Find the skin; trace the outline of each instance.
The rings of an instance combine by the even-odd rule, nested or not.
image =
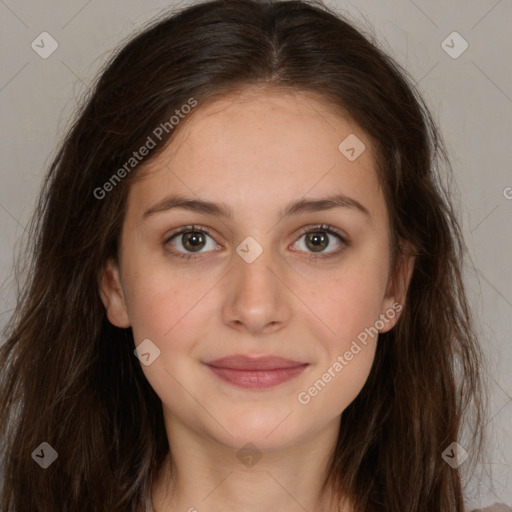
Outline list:
[[[100,281],[100,292],[110,322],[119,327],[132,327],[136,346],[148,338],[160,349],[160,356],[142,370],[163,403],[165,425],[173,458],[173,478],[167,464],[152,489],[154,511],[179,510],[259,512],[273,510],[289,512],[331,510],[320,491],[329,454],[337,438],[341,413],[364,387],[374,359],[377,335],[306,405],[297,400],[298,393],[308,390],[350,347],[353,340],[397,303],[403,304],[414,261],[405,259],[395,274],[390,271],[390,236],[386,204],[378,181],[371,139],[355,124],[316,96],[292,91],[252,89],[198,106],[176,133],[176,137],[144,170],[148,173],[130,188],[121,239],[120,262],[108,261]],[[306,370],[292,380],[262,391],[238,388],[219,379],[203,362],[233,354],[276,355],[310,364]],[[234,213],[231,219],[175,208],[143,217],[144,212],[171,193],[228,205]],[[279,211],[294,200],[323,198],[337,193],[352,197],[368,210],[368,215],[348,206],[279,218]],[[328,233],[329,245],[321,250],[330,258],[307,259],[318,254],[300,231],[319,224],[331,224],[348,240],[347,245]],[[211,229],[199,253],[192,252],[181,234],[166,243],[174,231],[191,224]],[[355,134],[367,147],[355,161],[349,161],[337,147],[349,134]],[[254,238],[264,251],[253,263],[247,263],[235,250],[248,235]],[[249,468],[236,453],[250,441],[261,458]],[[185,261],[171,256],[172,252],[188,253],[197,258]],[[390,330],[399,318],[398,312],[379,332]],[[351,510],[347,501],[342,510]]]

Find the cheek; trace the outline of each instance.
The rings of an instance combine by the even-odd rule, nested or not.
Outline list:
[[[356,350],[347,350],[351,354],[352,359],[348,361],[346,353],[340,354],[327,366],[321,369],[319,373],[313,376],[303,389],[296,396],[299,409],[305,413],[318,419],[323,418],[323,421],[333,419],[341,414],[359,394],[366,382],[373,363],[375,352],[375,345],[364,346],[360,344]]]
[[[357,335],[364,329],[373,325],[379,317],[385,292],[386,282],[386,268],[384,264],[366,265],[362,262],[354,265],[347,265],[337,273],[318,280],[314,289],[307,294],[307,304],[318,316],[328,328],[334,338],[342,345]]]
[[[197,363],[192,354],[194,347],[201,342],[201,320],[209,313],[204,309],[208,301],[200,300],[212,285],[201,280],[185,280],[176,275],[164,277],[155,270],[154,274],[148,273],[145,279],[134,281],[130,296],[130,316],[134,338],[137,344],[148,338],[159,350],[159,356],[148,366],[142,365],[142,369],[150,385],[165,405],[178,414],[188,414],[194,408],[187,390],[191,388],[190,381],[197,373]]]
[[[382,286],[376,286],[376,281],[365,276],[360,276],[354,273],[344,279],[331,281],[325,294],[312,297],[312,309],[318,310],[323,324],[328,325],[330,333],[326,334],[326,328],[321,328],[315,333],[320,355],[315,369],[296,398],[298,403],[308,414],[326,419],[337,417],[356,398],[365,384],[373,364],[378,336],[375,325],[380,313]]]
[[[142,367],[146,377],[163,402],[181,409],[187,401],[187,395],[182,386],[189,381],[197,372],[197,362],[201,357],[201,347],[205,342],[205,337],[209,334],[204,330],[205,321],[214,317],[212,297],[215,293],[208,293],[215,285],[219,278],[189,279],[175,272],[164,275],[155,268],[152,273],[148,272],[143,279],[137,279],[132,282],[130,297],[130,316],[134,338],[137,345],[147,338],[159,349],[159,355],[151,365]]]
[[[211,286],[211,279],[197,280],[185,279],[176,272],[169,272],[168,267],[164,273],[159,268],[153,267],[142,274],[135,276],[131,279],[127,294],[127,307],[134,335],[136,341],[146,337],[158,339],[162,341],[171,336],[175,330],[179,330],[182,324],[187,322],[188,317],[194,317],[194,312],[202,298]]]

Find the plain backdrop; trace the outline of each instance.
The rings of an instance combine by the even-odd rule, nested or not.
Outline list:
[[[512,345],[510,333],[512,329],[512,175],[511,171],[512,153],[512,0],[395,0],[366,0],[358,1],[332,0],[327,3],[376,36],[382,47],[407,69],[425,98],[441,127],[450,152],[459,193],[457,202],[463,224],[467,248],[475,268],[466,275],[471,303],[479,320],[483,343],[491,365],[491,448],[485,468],[492,468],[492,478],[474,477],[469,490],[475,507],[499,501],[512,505],[512,371]],[[0,329],[4,325],[14,306],[15,286],[12,280],[14,260],[20,239],[29,220],[46,170],[67,127],[78,100],[87,89],[111,51],[147,21],[164,11],[184,3],[161,0],[0,0],[0,36],[2,59],[0,74],[0,183]],[[32,48],[32,42],[45,37],[46,49],[50,48],[48,36],[40,36],[45,31],[59,44],[56,51],[44,59]]]

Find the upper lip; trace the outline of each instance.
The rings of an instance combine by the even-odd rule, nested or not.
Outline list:
[[[234,355],[206,362],[207,365],[220,368],[239,370],[272,370],[296,367],[306,365],[307,363],[292,360],[276,356],[266,356],[254,357],[242,355]]]

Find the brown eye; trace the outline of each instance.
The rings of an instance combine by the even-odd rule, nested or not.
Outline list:
[[[302,230],[302,235],[293,245],[294,250],[302,251],[308,254],[310,258],[321,257],[327,257],[337,255],[348,243],[344,237],[339,233],[337,229],[327,225],[321,225]],[[325,249],[333,247],[331,251]]]
[[[189,232],[181,233],[181,241],[183,245],[187,250],[192,251],[197,251],[203,248],[206,242],[204,234],[202,232],[194,231]]]
[[[327,248],[329,244],[329,240],[325,233],[319,232],[311,232],[307,234],[305,239],[307,247],[314,252],[320,252]]]
[[[206,228],[201,228],[193,226],[187,226],[168,237],[164,242],[164,246],[172,246],[167,250],[175,256],[180,257],[194,257],[194,255],[217,249],[221,247],[215,242],[210,234],[206,230]]]

